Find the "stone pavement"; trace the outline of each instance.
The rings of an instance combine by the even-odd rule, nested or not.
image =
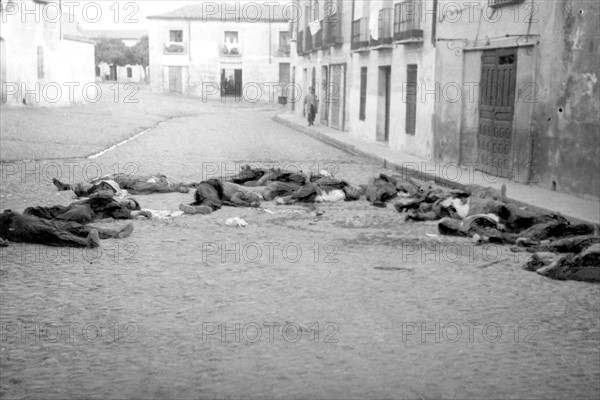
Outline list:
[[[25,160],[41,160],[73,158],[92,155],[130,138],[141,132],[154,128],[160,123],[176,118],[197,114],[198,105],[202,104],[199,99],[179,97],[167,94],[162,97],[150,92],[146,85],[116,85],[103,83],[98,85],[102,94],[96,103],[90,102],[63,107],[15,106],[1,105],[0,110],[0,162],[11,162]]]
[[[600,205],[598,201],[589,200],[564,193],[553,191],[540,187],[522,184],[511,180],[497,177],[466,167],[457,170],[456,164],[444,164],[429,160],[392,149],[379,143],[365,141],[353,136],[349,133],[322,126],[307,127],[305,119],[287,112],[282,112],[275,115],[274,120],[284,125],[298,130],[352,154],[360,155],[380,163],[385,167],[425,180],[433,180],[445,186],[461,188],[469,184],[476,184],[500,189],[503,184],[507,186],[507,196],[508,200],[523,207],[540,212],[558,212],[575,222],[583,222],[600,223]]]
[[[186,215],[168,220],[135,220],[133,234],[124,240],[106,239],[97,250],[58,248],[16,243],[0,250],[0,399],[27,398],[62,399],[66,398],[285,399],[450,398],[598,398],[600,393],[599,320],[598,285],[573,281],[559,282],[521,269],[529,255],[511,252],[508,246],[478,246],[466,238],[437,236],[437,222],[408,222],[392,207],[372,207],[364,200],[313,206],[263,204],[264,209],[226,207],[210,215]],[[273,106],[195,101],[194,115],[172,118],[145,133],[94,158],[84,158],[89,149],[81,147],[80,158],[34,162],[12,162],[0,178],[0,207],[20,211],[31,205],[70,204],[73,194],[54,189],[50,178],[57,173],[71,183],[118,171],[132,174],[162,172],[177,180],[201,180],[235,172],[244,164],[301,167],[306,173],[326,169],[356,185],[381,172],[392,173],[366,158],[353,155],[272,121]],[[193,194],[171,193],[137,197],[144,208],[175,211],[181,202],[190,202]],[[161,100],[176,109],[193,100],[180,95],[150,94],[139,106],[148,109]],[[128,124],[129,106],[117,106],[97,130]],[[247,228],[226,227],[225,220],[237,216],[248,222]],[[123,222],[103,221],[100,226],[114,228]],[[85,143],[88,135],[72,138]]]

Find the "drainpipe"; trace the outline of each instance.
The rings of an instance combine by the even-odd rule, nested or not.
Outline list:
[[[532,119],[534,118],[535,112],[531,111],[529,117],[530,131],[530,135],[529,164],[527,173],[527,177],[526,184],[537,183],[533,182],[538,178],[534,175],[536,174],[534,162],[535,148],[535,144],[537,132],[539,131],[539,127],[533,123]],[[527,35],[529,36],[531,29],[534,10],[537,10],[533,6],[536,4],[532,4],[532,11],[529,17]],[[531,56],[536,57],[536,53],[534,51]],[[537,65],[535,65],[534,74],[537,69]],[[532,109],[535,107],[535,103],[531,105]],[[535,126],[536,129],[531,129]]]
[[[438,0],[433,0],[433,19],[432,24],[431,41],[433,46],[436,47],[437,25],[437,18]]]
[[[190,83],[191,55],[191,42],[192,38],[191,33],[191,20],[188,20],[188,63],[187,84],[186,89],[188,96],[190,93],[189,94],[190,87]]]
[[[272,22],[269,20],[269,59],[269,64],[273,63],[272,62]]]
[[[63,18],[62,11],[62,0],[59,0],[59,10],[60,14],[59,25],[59,40],[61,41],[63,40],[62,23]]]
[[[352,44],[352,42],[351,41],[354,36],[354,24],[355,10],[355,6],[356,0],[353,0],[352,3],[351,21],[350,25],[351,27],[350,38],[349,43],[350,41],[350,48]],[[352,53],[349,54],[351,54],[350,58],[352,58]]]

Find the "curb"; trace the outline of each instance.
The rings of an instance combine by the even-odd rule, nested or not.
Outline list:
[[[290,128],[306,134],[325,143],[344,151],[352,155],[358,155],[380,164],[384,167],[401,173],[422,181],[433,181],[437,184],[452,189],[466,190],[466,185],[432,174],[407,168],[401,165],[391,162],[380,156],[357,148],[340,140],[333,138],[309,128],[287,120],[277,114],[272,118],[273,121]],[[505,201],[540,214],[558,214],[555,211],[518,200],[506,197]],[[577,224],[592,224],[596,226],[600,226],[596,222],[588,220],[584,220],[564,214],[560,214],[572,223]]]

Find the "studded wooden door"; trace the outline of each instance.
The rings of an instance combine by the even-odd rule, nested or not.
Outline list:
[[[478,148],[478,168],[490,174],[502,177],[510,177],[512,164],[513,121],[515,100],[517,55],[516,49],[504,49],[484,52],[482,56],[482,67],[479,108],[479,121],[477,138]]]

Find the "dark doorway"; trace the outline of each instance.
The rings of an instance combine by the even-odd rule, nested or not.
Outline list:
[[[378,93],[377,116],[377,125],[376,132],[377,140],[385,142],[389,140],[390,99],[391,89],[391,66],[379,66]]]
[[[328,97],[331,104],[330,126],[335,129],[343,130],[344,97],[345,85],[345,65],[332,65],[330,68],[331,79],[330,80],[329,95]]]
[[[330,86],[328,70],[328,66],[323,66],[321,76],[321,104],[320,108],[321,112],[321,117],[320,119],[322,124],[326,126],[328,125],[328,115],[329,107],[331,102],[330,95]]]
[[[289,90],[290,74],[290,63],[279,63],[279,83],[280,91],[278,94],[279,97],[278,102],[281,104],[287,104],[287,100],[289,97],[289,93],[286,92],[286,89]]]
[[[296,66],[292,67],[291,84],[291,93],[288,93],[289,99],[290,101],[291,99],[291,110],[295,112],[296,96],[296,91],[295,87],[296,79],[295,81],[296,73]]]
[[[117,81],[118,76],[117,75],[117,65],[114,64],[110,66],[110,71],[109,80],[116,81]]]
[[[512,133],[516,85],[517,49],[498,49],[500,50],[485,51],[482,56],[482,68],[479,107],[479,121],[477,137],[478,157],[478,168],[488,173],[502,177],[510,177],[511,171],[512,149]]]
[[[223,96],[234,96],[241,99],[242,91],[242,69],[221,69],[221,92]]]
[[[406,92],[406,100],[405,123],[405,133],[411,135],[415,135],[416,131],[417,94],[418,65],[414,64],[409,64],[407,67]]]

